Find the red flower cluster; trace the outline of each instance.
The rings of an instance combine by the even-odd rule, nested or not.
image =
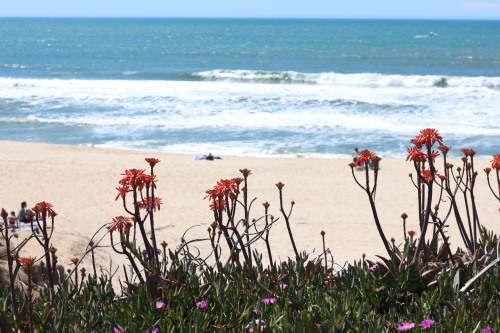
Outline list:
[[[450,151],[452,147],[448,146],[441,145],[441,146],[438,147],[438,148],[442,153],[445,157],[446,156],[448,151]]]
[[[50,203],[44,202],[40,202],[39,204],[38,202],[34,208],[34,211],[39,213],[43,216],[47,216],[51,217],[52,216],[56,216],[56,214],[52,208],[53,207]]]
[[[33,265],[36,259],[36,257],[27,257],[23,258],[19,258],[18,260],[20,264],[25,266],[29,268],[30,267]]]
[[[425,162],[427,159],[427,155],[423,153],[421,148],[416,146],[412,148],[407,148],[408,155],[406,159],[406,161],[411,160],[409,161],[421,162]]]
[[[124,187],[130,186],[132,189],[136,189],[142,190],[144,186],[148,187],[153,185],[156,189],[155,181],[156,183],[155,177],[157,176],[153,176],[145,174],[145,170],[134,169],[130,169],[125,171],[125,173],[121,176],[125,176],[118,182]]]
[[[477,153],[472,149],[461,149],[461,150],[467,158],[468,156],[472,157]]]
[[[493,160],[491,160],[492,166],[493,169],[500,170],[500,154],[498,154],[493,156]]]
[[[413,143],[417,146],[422,146],[424,145],[429,148],[432,147],[437,141],[441,146],[443,138],[439,135],[438,130],[429,128],[427,129],[421,130],[419,135],[416,136],[416,139],[412,140],[412,144]]]
[[[155,158],[145,158],[145,161],[149,163],[151,167],[154,167],[158,162],[159,164],[160,160]]]
[[[122,216],[118,216],[114,218],[113,218],[112,222],[110,222],[108,227],[107,228],[107,229],[112,231],[117,230],[121,232],[131,227],[132,225],[131,219],[127,217]]]
[[[222,211],[226,210],[228,198],[234,198],[239,192],[239,184],[244,180],[241,178],[234,178],[232,179],[221,180],[211,189],[206,191],[207,195],[203,198],[208,199],[213,202],[210,205],[211,210],[218,211]],[[248,169],[248,175],[250,172]]]
[[[152,211],[160,210],[160,206],[164,203],[162,203],[162,198],[156,197],[155,196],[154,201],[152,198],[148,198],[141,201],[140,204],[139,208],[142,209],[146,209],[147,211],[154,210]]]
[[[133,191],[127,186],[123,186],[123,187],[116,188],[118,191],[119,192],[115,199],[116,202],[121,195],[122,199],[125,199],[126,193]]]
[[[368,166],[370,162],[370,161],[374,163],[375,166],[378,166],[378,162],[382,159],[375,154],[375,153],[368,150],[364,150],[358,153],[358,157],[356,161],[356,165],[361,166]]]

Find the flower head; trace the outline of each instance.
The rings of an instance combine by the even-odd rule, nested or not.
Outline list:
[[[406,331],[411,329],[415,327],[415,323],[408,323],[402,322],[397,328],[398,331]]]
[[[286,185],[281,182],[280,182],[276,184],[275,184],[277,188],[278,188],[281,192],[282,188]]]
[[[113,218],[112,222],[110,222],[108,227],[107,228],[107,229],[112,231],[117,230],[121,232],[126,231],[126,229],[127,229],[132,226],[132,223],[130,218],[122,216],[118,216],[114,218]]]
[[[245,168],[246,169],[241,169],[239,170],[246,179],[250,174],[251,176],[251,170],[249,170]]]
[[[432,172],[429,170],[423,170],[421,173],[421,182],[424,182],[429,183],[433,180],[432,177]]]
[[[115,199],[116,202],[121,195],[122,199],[125,199],[126,193],[133,191],[127,186],[124,186],[116,188],[117,189],[119,193],[117,195]]]
[[[462,153],[467,157],[472,157],[477,153],[472,149],[461,149]]]
[[[207,303],[203,300],[201,301],[196,303],[196,306],[199,308],[205,308],[207,307]]]
[[[43,216],[47,216],[52,217],[50,216],[54,216],[57,214],[53,211],[53,207],[51,204],[44,201],[45,202],[41,202],[37,203],[34,209],[34,210],[38,212]]]
[[[160,160],[155,158],[145,158],[145,161],[149,163],[151,167],[154,167],[158,162],[159,164]]]
[[[260,300],[265,304],[274,304],[276,302],[276,298],[267,298]]]
[[[159,329],[157,328],[153,328],[155,329],[152,329],[151,333],[158,333],[159,331]]]
[[[426,128],[428,129],[421,130],[419,135],[416,136],[416,140],[414,140],[414,143],[424,145],[428,148],[432,147],[437,141],[441,146],[443,138],[441,137],[436,129]]]
[[[148,211],[154,210],[152,211],[160,210],[160,206],[164,203],[162,203],[162,198],[156,197],[155,196],[154,201],[150,196],[149,198],[142,200],[139,207],[140,209],[144,209]]]
[[[426,319],[428,320],[424,320],[420,323],[419,327],[420,325],[423,329],[427,329],[429,328],[435,324],[435,321],[432,319]]]
[[[500,170],[500,154],[498,154],[493,156],[493,160],[491,160],[492,165],[491,163],[493,169]]]
[[[446,156],[448,151],[450,151],[452,147],[450,146],[446,146],[442,145],[437,148],[442,152],[442,153],[445,157]]]
[[[36,259],[36,257],[26,257],[22,258],[19,258],[18,260],[20,264],[29,268],[33,265]]]
[[[134,189],[137,188],[141,190],[145,184],[149,176],[145,174],[145,170],[133,169],[128,169],[122,175],[122,179],[118,182],[123,186],[130,186]]]
[[[161,301],[157,301],[155,305],[157,309],[164,307],[165,307],[166,304],[165,303]]]
[[[487,327],[483,329],[481,329],[481,333],[492,333],[492,331],[491,327],[487,326],[489,327]]]
[[[427,155],[423,153],[421,148],[417,147],[412,147],[414,148],[407,148],[408,155],[406,159],[408,162],[408,160],[417,162],[421,162],[426,161],[427,157]]]
[[[361,166],[368,166],[371,160],[375,165],[375,161],[380,161],[375,157],[377,157],[376,154],[368,150],[364,150],[358,153],[358,157],[356,161],[356,165]]]
[[[277,286],[281,289],[285,289],[289,286],[288,285],[283,283],[284,284],[280,284]]]
[[[378,267],[378,264],[375,264],[369,267],[370,272],[371,271],[375,271]]]

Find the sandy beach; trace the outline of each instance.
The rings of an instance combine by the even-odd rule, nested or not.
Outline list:
[[[321,230],[326,231],[326,246],[331,249],[336,263],[342,265],[347,261],[359,260],[363,253],[372,258],[377,254],[385,254],[373,220],[366,195],[352,179],[349,159],[263,158],[249,158],[225,156],[215,161],[195,161],[193,155],[179,155],[156,152],[106,149],[99,148],[1,141],[0,169],[3,175],[0,179],[0,206],[9,211],[18,211],[21,201],[27,201],[29,209],[42,200],[52,203],[57,214],[53,241],[62,264],[69,266],[69,260],[82,254],[90,238],[99,227],[110,222],[113,217],[125,214],[120,201],[115,201],[120,174],[130,168],[147,168],[144,157],[155,157],[161,160],[156,169],[158,180],[157,195],[163,198],[164,204],[156,216],[158,242],[165,240],[172,249],[177,246],[184,231],[191,226],[200,224],[186,235],[186,239],[205,237],[207,228],[213,220],[208,201],[204,200],[205,191],[213,186],[217,180],[241,176],[238,169],[247,168],[252,171],[249,181],[249,196],[257,199],[250,214],[253,219],[263,215],[262,202],[270,202],[270,213],[279,217],[277,182],[284,182],[284,199],[286,208],[293,199],[296,203],[291,220],[298,249],[310,253],[321,248]],[[408,213],[407,230],[417,230],[416,192],[407,174],[413,172],[411,163],[401,159],[382,159],[377,196],[377,205],[384,230],[388,238],[393,237],[401,244],[403,236],[401,213]],[[476,193],[481,224],[500,233],[499,203],[488,190],[483,169],[489,165],[489,159],[478,159],[475,164],[479,174]],[[270,232],[274,256],[283,260],[294,254],[282,218]],[[109,248],[100,248],[95,255],[101,265],[108,268],[110,257],[115,265],[123,260]],[[452,247],[463,246],[452,217],[449,230]],[[21,254],[41,256],[41,248],[33,241]],[[199,248],[208,255],[209,242]],[[260,250],[264,252],[264,243],[260,242]],[[101,245],[109,245],[107,238]],[[26,235],[20,232],[20,240]]]

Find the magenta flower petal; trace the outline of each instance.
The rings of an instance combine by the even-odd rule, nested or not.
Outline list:
[[[415,327],[415,323],[406,323],[404,322],[400,324],[397,328],[398,331],[406,331],[411,329]]]
[[[115,328],[113,328],[113,333],[121,333],[121,331],[119,329]]]
[[[158,333],[159,331],[159,329],[158,328],[154,328],[151,332],[152,333]]]
[[[423,320],[419,326],[420,326],[424,329],[428,329],[429,328],[435,324],[435,321],[432,319],[426,319],[428,320]]]
[[[489,327],[487,327],[483,329],[481,329],[481,333],[492,333],[492,331],[491,327],[487,326]]]
[[[159,301],[157,302],[156,303],[156,307],[157,309],[160,308],[164,307],[166,304],[164,302],[160,301]]]
[[[205,308],[207,307],[207,303],[203,300],[201,301],[196,303],[196,306],[199,308]]]
[[[276,302],[276,298],[268,298],[260,300],[265,304],[272,304]]]
[[[369,267],[370,271],[374,271],[378,268],[378,264],[374,264],[373,266]]]

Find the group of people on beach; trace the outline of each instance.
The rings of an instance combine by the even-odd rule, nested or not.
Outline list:
[[[15,211],[11,211],[9,216],[7,218],[7,227],[12,228],[18,228],[23,224],[27,225],[29,226],[33,221],[34,214],[31,210],[27,209],[27,204],[24,200],[21,204],[21,207],[19,211],[17,216],[16,217]],[[4,222],[0,220],[0,226]]]

